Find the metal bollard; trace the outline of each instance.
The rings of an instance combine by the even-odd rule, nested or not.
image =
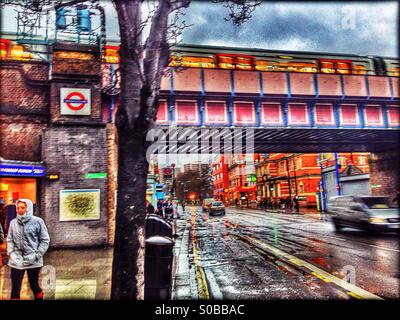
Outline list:
[[[144,300],[171,300],[171,291],[173,252],[173,248],[174,244],[173,240],[167,237],[154,236],[146,240],[145,255],[145,285]]]

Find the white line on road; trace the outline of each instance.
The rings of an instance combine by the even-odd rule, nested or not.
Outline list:
[[[213,273],[209,268],[204,268],[209,287],[209,290],[214,300],[221,300],[223,299],[223,295],[217,283]]]

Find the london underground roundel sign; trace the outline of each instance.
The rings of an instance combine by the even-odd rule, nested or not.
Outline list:
[[[60,97],[61,115],[76,115],[81,116],[86,115],[90,115],[91,109],[91,94],[90,89],[72,88],[60,88]]]

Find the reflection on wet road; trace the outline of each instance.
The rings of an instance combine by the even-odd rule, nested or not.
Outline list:
[[[200,298],[223,299],[362,299],[399,298],[399,243],[397,234],[368,235],[363,232],[351,229],[345,229],[340,233],[335,232],[331,223],[307,216],[264,212],[258,210],[227,208],[225,216],[210,217],[198,207],[187,208],[186,217],[191,225],[191,248],[193,255]]]

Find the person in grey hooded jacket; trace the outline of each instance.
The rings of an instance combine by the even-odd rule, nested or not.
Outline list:
[[[17,208],[17,217],[11,221],[7,238],[7,253],[9,257],[8,265],[11,269],[11,278],[12,282],[11,299],[19,299],[22,282],[25,272],[27,270],[30,287],[34,294],[35,299],[39,300],[43,299],[43,292],[39,285],[39,275],[40,271],[43,266],[43,256],[47,251],[49,246],[50,240],[47,228],[43,220],[39,217],[33,216],[33,204],[31,200],[27,199],[20,199],[16,202]]]

